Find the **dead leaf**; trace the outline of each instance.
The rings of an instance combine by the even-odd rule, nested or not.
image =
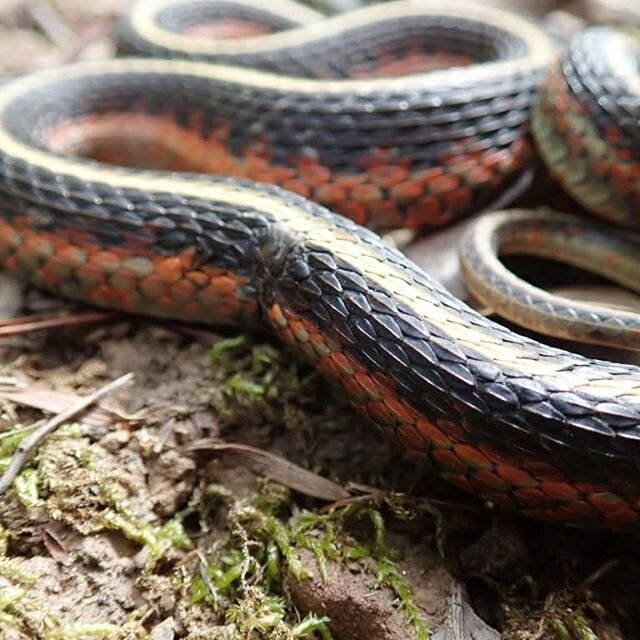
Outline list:
[[[47,389],[31,388],[22,388],[20,389],[0,389],[0,399],[10,401],[20,405],[29,407],[56,414],[60,413],[81,400],[82,396],[72,393]],[[137,415],[129,415],[95,406],[82,415],[81,422],[91,426],[107,426],[113,424],[114,418],[128,422],[141,418]]]
[[[347,490],[342,486],[269,452],[246,445],[215,440],[203,440],[192,444],[188,449],[197,450],[229,451],[242,458],[249,468],[256,473],[263,475],[305,495],[329,501],[334,501],[346,498],[350,495]]]

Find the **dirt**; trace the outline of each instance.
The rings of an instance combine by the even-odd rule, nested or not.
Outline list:
[[[0,640],[87,638],[174,640],[320,638],[390,640],[405,638],[538,640],[632,640],[640,637],[640,562],[635,538],[599,532],[576,531],[502,514],[441,482],[349,410],[343,400],[321,379],[264,336],[249,336],[122,317],[101,323],[29,333],[0,341],[0,461],[7,461],[11,450],[5,437],[39,421],[121,375],[133,371],[135,383],[100,402],[100,408],[61,428],[41,445],[20,476],[15,490],[0,498]],[[54,3],[4,0],[0,6],[0,68],[5,75],[79,59],[111,57],[113,17],[124,8],[125,1],[58,0]],[[222,440],[252,447],[292,463],[350,490],[351,500],[338,500],[331,511],[302,478],[295,492],[253,471],[251,460],[213,447]],[[7,282],[0,298],[3,317],[58,312],[81,314],[83,309]],[[554,24],[574,26],[575,15],[555,13]],[[6,398],[15,388],[23,390],[19,403]]]

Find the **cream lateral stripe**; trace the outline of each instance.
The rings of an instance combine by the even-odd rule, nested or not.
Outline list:
[[[508,238],[508,244],[497,251],[492,248],[496,234],[508,223],[518,220],[537,222],[547,220],[552,223],[565,214],[545,211],[511,210],[507,211],[496,211],[478,220],[471,231],[475,237],[474,245],[482,248],[479,253],[480,258],[488,269],[512,284],[520,283],[521,287],[548,295],[550,300],[558,298],[533,286],[519,278],[505,267],[496,254],[522,253],[528,256],[553,259],[557,257],[556,249],[561,250],[563,262],[599,275],[631,290],[640,292],[640,256],[636,256],[633,249],[633,262],[622,268],[619,262],[612,263],[607,259],[612,251],[604,250],[602,246],[583,238],[578,242],[563,235],[561,240],[556,239],[552,231],[546,231],[544,227],[536,229],[537,233],[547,234],[547,243],[533,245],[516,237],[515,240]],[[631,256],[622,247],[616,257]],[[586,244],[593,253],[585,252]],[[586,220],[578,220],[582,224],[586,224]],[[576,306],[580,306],[581,302],[575,301]]]
[[[536,355],[535,349],[503,343],[498,336],[489,330],[466,324],[463,319],[442,305],[425,289],[417,290],[404,272],[385,262],[363,244],[355,244],[346,232],[338,236],[323,220],[308,215],[280,199],[243,187],[181,179],[177,174],[171,178],[120,171],[70,158],[61,157],[28,146],[14,137],[3,126],[0,130],[0,151],[50,172],[69,175],[87,182],[103,182],[118,188],[128,188],[175,194],[226,202],[264,212],[294,231],[310,239],[316,244],[351,264],[383,289],[391,292],[429,325],[436,325],[452,339],[506,370],[536,376],[570,379],[570,387],[602,395],[603,400],[623,396],[640,403],[640,380],[617,374],[614,379],[580,380],[576,373],[561,370],[564,365],[561,361]],[[6,108],[7,90],[0,93],[2,109]]]
[[[292,20],[301,24],[309,24],[313,22],[326,19],[325,15],[293,0],[270,0],[260,7],[261,11],[274,16]],[[130,9],[130,13],[132,21],[135,14],[151,14],[154,18],[163,11],[171,7],[177,7],[189,4],[189,0],[137,0]],[[256,0],[232,0],[231,4],[244,7],[250,10],[256,10]],[[215,7],[215,0],[210,3]]]
[[[130,17],[130,21],[135,31],[145,40],[155,45],[194,54],[218,54],[255,53],[308,44],[322,38],[390,19],[438,15],[480,21],[491,25],[499,30],[509,32],[525,41],[529,49],[527,54],[535,65],[547,63],[554,48],[553,43],[540,28],[510,12],[464,0],[404,0],[371,6],[324,20],[273,34],[233,40],[218,40],[184,35],[166,30],[157,23],[156,15],[166,5],[174,3],[165,1],[159,3],[143,2],[134,5]]]
[[[557,306],[563,306],[567,304],[568,298],[556,295],[539,288],[520,278],[506,268],[496,255],[493,244],[497,230],[507,221],[547,218],[553,220],[552,215],[540,213],[533,215],[525,211],[512,211],[494,212],[481,218],[474,224],[472,231],[474,238],[473,244],[476,248],[477,253],[486,269],[513,288],[536,298],[541,298]],[[586,314],[595,311],[612,312],[612,307],[595,301],[583,302],[571,298],[570,303],[573,308],[581,310]],[[543,249],[537,250],[529,245],[522,244],[523,253],[530,256],[547,257],[554,258]],[[496,291],[495,295],[515,306],[529,307],[524,301],[506,296]],[[622,318],[637,319],[639,314],[635,312],[615,309],[615,316]],[[610,278],[614,281],[618,280],[617,274],[613,269],[606,270],[607,262],[603,261],[599,273],[606,277],[607,271]],[[487,286],[493,291],[494,287],[486,284],[484,279],[473,269],[472,277]],[[588,261],[572,260],[572,264],[589,270]],[[629,288],[638,287],[635,282]],[[486,302],[487,306],[492,307],[491,302]]]
[[[538,66],[529,64],[526,59],[482,64],[475,67],[472,73],[466,68],[455,68],[402,77],[359,80],[318,80],[279,75],[236,66],[180,60],[168,60],[148,58],[123,58],[104,61],[81,62],[55,69],[44,70],[15,80],[0,88],[0,109],[4,109],[9,102],[33,90],[64,80],[109,74],[133,74],[184,75],[248,87],[276,91],[284,94],[295,92],[314,95],[348,93],[364,96],[380,91],[396,92],[403,94],[413,91],[439,90],[444,86],[458,85],[463,91],[467,83],[476,83],[482,79],[499,79],[501,73],[509,74],[517,70],[526,71]]]

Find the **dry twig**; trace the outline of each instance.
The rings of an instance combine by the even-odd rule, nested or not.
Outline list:
[[[9,465],[0,479],[0,495],[4,494],[12,484],[17,475],[21,471],[33,449],[37,447],[42,440],[64,423],[105,396],[131,382],[134,378],[133,373],[128,373],[107,384],[93,393],[83,398],[77,403],[48,420],[32,433],[29,437],[24,440],[16,450]]]

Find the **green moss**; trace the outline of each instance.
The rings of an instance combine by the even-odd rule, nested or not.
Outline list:
[[[101,492],[105,502],[110,507],[103,511],[97,516],[97,520],[106,528],[118,530],[127,538],[145,545],[155,560],[165,556],[171,548],[185,550],[192,548],[192,542],[185,531],[182,522],[183,514],[177,514],[160,526],[150,524],[142,521],[132,512],[128,508],[120,493],[119,487],[113,485],[105,485]]]
[[[27,508],[34,507],[41,503],[39,492],[39,478],[36,470],[28,468],[21,471],[14,481],[13,487],[20,502]]]

